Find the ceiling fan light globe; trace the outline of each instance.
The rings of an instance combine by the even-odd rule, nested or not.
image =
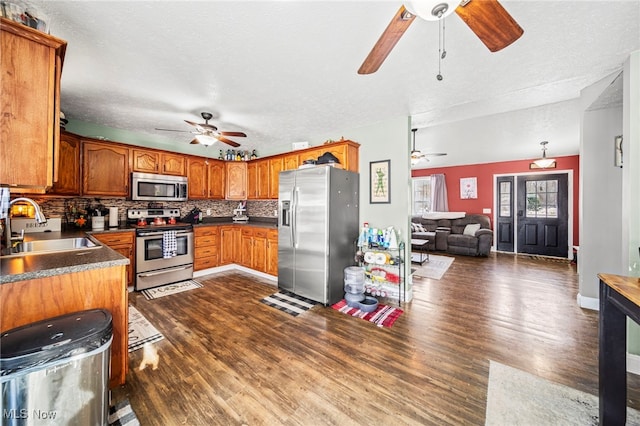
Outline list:
[[[436,21],[445,17],[454,12],[456,8],[461,2],[461,0],[414,0],[404,4],[406,9],[411,13],[423,19],[431,21]]]
[[[217,142],[217,139],[211,136],[202,134],[195,135],[195,139],[201,144],[205,146],[210,146]]]

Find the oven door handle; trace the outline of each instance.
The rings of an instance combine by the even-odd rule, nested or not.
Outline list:
[[[161,236],[165,233],[162,231],[151,231],[147,232],[138,232],[138,236],[142,237],[151,236]],[[176,236],[186,235],[192,232],[188,231],[176,231]]]
[[[164,274],[166,273],[170,273],[181,270],[185,270],[193,267],[191,266],[193,265],[188,265],[184,266],[157,271],[153,272],[145,273],[138,274],[139,277],[151,277]]]

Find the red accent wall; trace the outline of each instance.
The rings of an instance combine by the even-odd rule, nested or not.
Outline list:
[[[470,214],[483,214],[483,208],[490,208],[492,213],[488,215],[492,219],[495,212],[493,180],[494,175],[513,174],[534,174],[540,172],[573,170],[573,245],[579,245],[579,209],[579,155],[555,158],[557,163],[556,169],[536,170],[530,170],[529,165],[532,160],[523,160],[437,168],[419,169],[412,171],[412,177],[428,176],[440,173],[445,175],[447,190],[449,211],[458,211]],[[478,199],[460,199],[460,178],[476,177]]]

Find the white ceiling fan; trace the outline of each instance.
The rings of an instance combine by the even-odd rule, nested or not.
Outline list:
[[[418,129],[413,127],[412,131],[413,135],[413,144],[411,154],[411,166],[415,166],[419,163],[423,161],[429,162],[427,156],[444,156],[448,153],[423,153],[415,148],[415,136]]]

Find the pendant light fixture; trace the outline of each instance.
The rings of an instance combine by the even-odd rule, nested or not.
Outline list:
[[[541,158],[534,161],[531,165],[535,168],[555,168],[556,164],[555,159],[546,157],[546,153],[548,141],[543,141],[539,143],[542,147],[542,151],[543,153]]]

